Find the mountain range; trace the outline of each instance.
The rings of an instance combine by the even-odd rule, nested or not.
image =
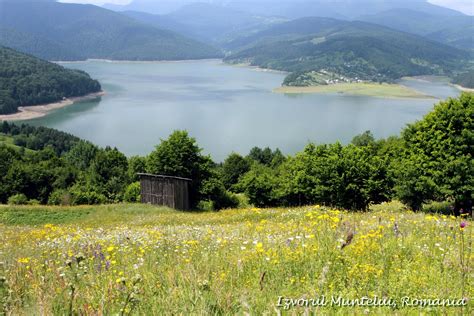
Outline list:
[[[425,37],[460,48],[470,49],[474,49],[474,20],[472,16],[464,15],[440,15],[417,11],[410,9],[394,9],[385,11],[372,15],[365,15],[358,18],[361,20],[370,22],[406,32],[424,36]]]
[[[344,19],[354,19],[362,15],[372,14],[396,8],[401,8],[410,9],[431,14],[442,15],[463,15],[460,12],[431,4],[425,0],[317,0],[197,0],[134,0],[130,3],[125,5],[113,5],[107,4],[103,6],[106,8],[119,11],[141,11],[156,14],[167,14],[178,10],[184,6],[195,3],[201,3],[210,4],[244,12],[248,12],[253,15],[278,16],[293,19],[310,16],[329,17]]]
[[[170,30],[162,30],[115,12],[91,5],[71,4],[59,3],[52,1],[24,1],[1,0],[0,5],[0,44],[49,60],[78,60],[91,58],[100,59],[131,60],[174,60],[212,58],[221,56],[219,50],[211,46],[186,37]]]
[[[48,60],[78,60],[93,59],[134,60],[172,60],[221,58],[230,63],[247,63],[258,66],[292,72],[284,83],[291,85],[321,83],[337,77],[346,80],[392,81],[404,76],[425,75],[444,75],[453,77],[472,69],[473,51],[473,17],[453,10],[433,5],[424,0],[336,0],[260,0],[256,1],[238,0],[211,0],[198,3],[191,0],[165,1],[136,0],[125,6],[107,5],[103,8],[92,5],[59,3],[54,0],[0,0],[0,44]]]
[[[123,11],[121,13],[135,19],[162,29],[166,29],[183,34],[189,37],[218,46],[223,42],[231,39],[243,33],[249,33],[261,30],[276,23],[283,22],[287,19],[257,15],[253,15],[243,11],[236,10],[222,6],[205,3],[195,3],[184,6],[177,10],[171,13],[163,15],[159,15],[135,11]]]
[[[328,18],[303,18],[276,25],[258,33],[236,39],[226,45],[232,53],[224,60],[233,63],[247,63],[255,66],[292,72],[284,83],[291,85],[301,85],[301,77],[307,77],[309,73],[328,73],[339,78],[343,76],[349,80],[390,81],[406,76],[427,75],[443,75],[452,76],[456,71],[460,71],[470,58],[470,54],[466,51],[458,49],[415,35],[398,31],[378,25],[359,21],[344,21]]]
[[[248,34],[255,33],[273,25],[304,17],[327,17],[350,21],[360,20],[385,26],[398,30],[423,36],[436,41],[456,47],[470,50],[474,49],[474,18],[457,11],[431,4],[423,0],[405,0],[397,1],[375,0],[340,0],[336,1],[322,0],[302,1],[304,0],[288,1],[261,0],[249,2],[241,0],[237,1],[212,1],[195,3],[191,1],[180,1],[181,7],[176,3],[167,7],[175,7],[174,11],[164,14],[151,14],[161,10],[156,10],[158,3],[145,0],[134,0],[130,5],[114,7],[125,15],[159,28],[166,29],[206,42],[215,46],[221,46],[244,33]]]

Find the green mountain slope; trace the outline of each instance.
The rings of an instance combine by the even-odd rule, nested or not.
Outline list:
[[[0,114],[8,114],[16,112],[19,106],[24,106],[41,104],[58,101],[65,97],[81,96],[89,93],[101,91],[101,86],[96,80],[92,80],[87,73],[77,70],[66,69],[62,66],[45,61],[32,56],[21,53],[11,49],[0,46]]]
[[[246,33],[263,29],[271,24],[284,21],[283,19],[255,15],[222,6],[205,3],[193,3],[185,6],[174,12],[164,15],[156,15],[142,12],[132,11],[126,11],[121,13],[140,21],[163,29],[167,29],[208,43],[218,44],[236,36],[235,34]]]
[[[431,39],[457,47],[467,49],[474,49],[474,17],[465,15],[449,16],[442,16],[406,9],[395,9],[382,12],[372,15],[367,15],[359,17],[358,19],[365,21],[382,25],[398,30],[424,36]]]
[[[228,46],[235,52],[225,59],[231,63],[248,63],[261,67],[293,72],[284,83],[291,85],[300,85],[300,77],[311,72],[317,73],[321,71],[339,79],[346,76],[343,80],[391,81],[406,76],[434,74],[450,76],[456,70],[462,67],[464,61],[469,59],[469,53],[443,44],[428,40],[419,36],[397,31],[373,24],[362,22],[351,22],[322,18],[304,18],[275,26],[251,36],[237,39]]]
[[[0,43],[51,60],[72,60],[94,58],[125,60],[167,60],[196,59],[217,57],[221,54],[214,48],[170,31],[158,29],[117,13],[96,6],[88,5],[58,3],[52,2],[36,2],[3,0],[0,4],[2,15],[0,22],[0,26],[3,30],[0,39]],[[37,43],[43,42],[44,38],[48,42],[39,47]]]

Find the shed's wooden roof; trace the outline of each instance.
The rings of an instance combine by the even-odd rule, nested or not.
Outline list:
[[[147,177],[160,178],[173,179],[180,180],[189,181],[191,182],[192,180],[188,178],[176,177],[175,176],[159,175],[144,173],[139,173],[137,174],[141,177]]]

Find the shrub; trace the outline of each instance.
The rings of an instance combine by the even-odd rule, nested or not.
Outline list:
[[[125,201],[135,203],[140,201],[141,200],[140,193],[140,182],[136,182],[129,184],[125,191],[124,198]]]
[[[71,205],[72,199],[71,194],[66,190],[58,189],[60,190],[57,190],[53,191],[49,197],[48,202],[49,205]]]
[[[238,206],[239,202],[234,194],[226,190],[222,181],[218,178],[217,174],[213,173],[213,176],[204,182],[202,186],[201,192],[204,201],[211,201],[212,205],[211,210],[217,210],[229,208],[234,208]]]
[[[421,208],[423,212],[430,213],[435,213],[447,215],[451,215],[455,213],[454,210],[454,203],[449,201],[444,201],[440,202],[434,201],[429,203],[423,204],[422,208]]]
[[[278,179],[273,169],[256,163],[249,172],[248,172],[242,177],[237,185],[237,188],[245,193],[249,200],[249,202],[257,207],[271,207],[279,204],[276,190],[278,187]]]
[[[214,198],[213,202],[213,206],[215,210],[228,209],[233,208],[237,208],[239,205],[239,198],[234,193],[224,190],[220,195]]]
[[[72,204],[75,205],[93,205],[102,204],[106,202],[107,200],[105,196],[104,195],[92,190],[84,190],[76,188],[71,191],[72,200]]]
[[[17,194],[8,198],[8,204],[11,205],[24,205],[28,204],[28,198],[23,194]]]
[[[40,201],[39,201],[36,199],[31,199],[26,203],[29,205],[34,205],[32,206],[36,205],[40,205],[41,204]]]

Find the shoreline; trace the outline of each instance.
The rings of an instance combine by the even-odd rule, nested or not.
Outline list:
[[[472,88],[468,88],[455,84],[450,84],[459,90],[462,91],[467,92],[474,93],[474,89]]]
[[[22,106],[18,108],[18,112],[10,114],[6,114],[0,115],[0,121],[18,121],[29,120],[38,118],[46,116],[50,111],[66,107],[78,102],[84,101],[91,100],[104,96],[106,94],[104,90],[92,93],[83,96],[73,97],[67,98],[63,100],[51,103],[39,105],[27,106]]]
[[[281,70],[277,70],[268,68],[264,68],[257,66],[252,66],[251,64],[247,63],[238,63],[236,64],[228,63],[223,60],[222,59],[222,63],[225,65],[227,65],[240,68],[247,68],[256,71],[262,72],[275,73],[279,74],[286,75],[290,74],[292,72],[289,72]]]
[[[398,84],[351,83],[342,83],[338,84],[301,87],[291,86],[283,86],[272,90],[274,93],[293,94],[337,94],[344,95],[363,96],[385,98],[393,98],[404,99],[408,98],[415,99],[437,99],[434,97],[423,93],[408,87]]]
[[[450,86],[454,87],[459,90],[461,91],[468,92],[474,92],[474,88],[470,88],[464,87],[460,85],[452,83],[448,77],[442,76],[417,76],[413,77],[404,77],[400,79],[406,80],[410,80],[424,82],[432,82],[434,81],[429,79],[432,79],[437,80],[441,82],[445,82]]]
[[[119,63],[130,63],[143,64],[164,63],[186,63],[200,61],[206,62],[215,61],[224,61],[221,59],[217,58],[197,59],[175,60],[122,60],[100,59],[91,58],[91,59],[82,60],[74,61],[51,61],[51,62],[59,64],[73,64],[77,63],[96,62]]]

